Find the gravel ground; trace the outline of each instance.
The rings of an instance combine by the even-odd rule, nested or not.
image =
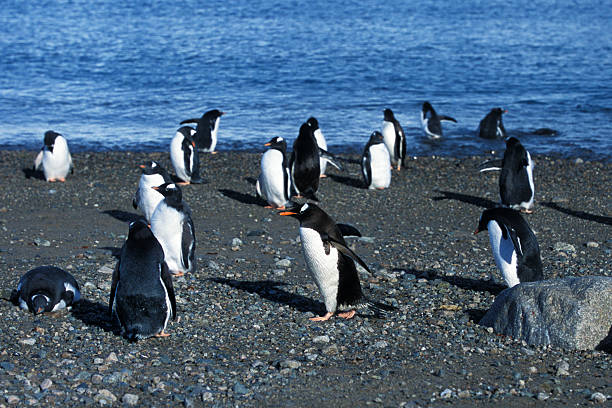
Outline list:
[[[372,192],[362,188],[357,156],[345,156],[348,170],[323,180],[318,194],[322,207],[338,222],[354,224],[365,237],[349,240],[354,249],[370,266],[373,274],[361,273],[364,290],[371,298],[399,306],[399,312],[384,321],[360,316],[350,320],[336,318],[324,323],[309,322],[308,318],[323,311],[318,291],[306,272],[298,238],[298,222],[264,207],[253,191],[261,154],[228,151],[202,157],[204,184],[183,187],[184,197],[192,208],[197,237],[198,272],[174,280],[180,321],[169,323],[170,337],[130,343],[119,336],[106,311],[115,257],[127,234],[128,223],[141,215],[130,206],[141,172],[136,166],[150,158],[169,166],[167,153],[83,153],[74,155],[75,171],[63,185],[27,177],[35,152],[0,151],[0,257],[2,297],[6,299],[22,274],[35,266],[52,264],[71,272],[80,284],[85,299],[71,311],[34,317],[5,301],[0,301],[0,406],[120,404],[146,406],[487,406],[494,401],[502,406],[610,406],[612,397],[612,355],[601,351],[575,351],[549,347],[532,347],[494,333],[477,324],[503,286],[492,259],[487,234],[472,235],[483,209],[498,202],[497,174],[479,174],[475,167],[483,158],[412,158],[402,172],[394,172],[390,189]],[[527,219],[539,238],[546,278],[612,274],[611,164],[535,157],[536,208]]]

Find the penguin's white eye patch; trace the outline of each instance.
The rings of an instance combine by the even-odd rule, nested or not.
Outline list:
[[[195,129],[191,129],[190,132],[191,135],[193,136],[196,132],[196,130]]]
[[[277,142],[282,142],[284,139],[281,137],[277,137]]]
[[[129,224],[129,228],[132,228],[135,224],[137,222],[132,222]]]
[[[169,184],[167,187],[167,189],[176,189],[176,188],[175,184]]]
[[[301,207],[300,212],[301,213],[305,212],[309,207],[308,203],[306,203]]]
[[[153,168],[157,167],[157,163],[155,162],[151,162],[151,167]]]

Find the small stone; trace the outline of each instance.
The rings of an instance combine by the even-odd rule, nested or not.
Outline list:
[[[275,266],[280,267],[286,267],[284,268],[291,266],[291,261],[288,259],[284,259],[277,261],[275,264]]]
[[[374,345],[375,348],[386,348],[388,346],[388,342],[381,340],[382,341],[377,341]]]
[[[115,402],[117,401],[117,397],[111,392],[109,390],[103,389],[99,391],[99,392],[94,398],[94,400],[98,403],[102,405],[111,405]]]
[[[530,374],[536,374],[538,371],[536,367],[532,366],[531,365],[528,370]]]
[[[105,361],[108,363],[114,363],[119,361],[115,352],[112,352],[106,357]]]
[[[40,385],[41,390],[45,391],[50,388],[53,384],[53,383],[50,379],[46,378],[48,379],[43,380],[41,384]]]
[[[91,376],[91,380],[92,384],[98,385],[102,383],[103,378],[102,375],[98,374],[95,374]]]
[[[114,270],[113,268],[108,265],[105,265],[98,269],[98,273],[107,274],[113,274]]]
[[[217,271],[221,269],[219,265],[214,261],[210,260],[208,263],[208,268],[212,269],[213,270]]]
[[[544,392],[539,392],[537,395],[537,399],[540,401],[544,401],[550,398],[550,395],[548,393]]]
[[[557,365],[556,374],[558,376],[568,376],[570,375],[569,370],[569,363],[565,361],[559,361]]]
[[[322,350],[322,353],[326,355],[334,355],[338,353],[339,351],[338,346],[335,344],[331,344],[331,345],[327,347]]]
[[[128,393],[125,393],[122,398],[122,402],[123,404],[132,406],[137,405],[139,397],[136,395]]]
[[[470,391],[466,390],[462,390],[457,393],[457,396],[460,398],[469,398],[471,395]]]
[[[576,158],[575,160],[575,164],[583,164],[584,162],[584,160],[580,158]]]
[[[265,231],[261,230],[249,230],[246,235],[250,237],[259,236],[265,236]]]
[[[607,397],[603,394],[599,392],[595,392],[590,396],[590,400],[595,402],[598,403],[604,403],[607,401]]]
[[[36,343],[36,339],[32,338],[25,338],[27,339],[22,339],[18,342],[21,344],[26,345],[30,345],[30,346],[35,344]]]
[[[558,252],[576,252],[576,251],[575,247],[571,244],[563,242],[557,242],[556,244],[555,242],[553,249]]]
[[[238,238],[234,238],[230,241],[230,245],[233,249],[233,247],[238,247],[242,245],[243,243],[243,241]]]
[[[18,397],[14,395],[9,395],[5,397],[8,404],[17,404],[19,401],[19,397]]]
[[[286,360],[282,362],[281,361],[280,366],[282,368],[298,369],[301,365],[301,363],[297,361],[293,360]]]
[[[233,387],[233,392],[239,395],[244,395],[248,393],[249,391],[249,389],[241,383],[240,382],[236,382]]]
[[[440,397],[444,399],[446,399],[451,398],[452,394],[452,390],[451,390],[447,388],[440,393]]]
[[[104,359],[97,357],[96,359],[95,357],[93,363],[96,365],[100,365],[104,363]]]
[[[599,247],[599,243],[598,243],[594,241],[590,241],[585,244],[587,246],[585,247],[593,248],[597,248]]]
[[[38,237],[34,239],[34,244],[38,246],[48,247],[51,245],[50,241],[40,238],[38,238]]]
[[[316,343],[329,343],[330,341],[330,339],[328,335],[320,335],[322,336],[317,336],[313,338],[313,342]]]

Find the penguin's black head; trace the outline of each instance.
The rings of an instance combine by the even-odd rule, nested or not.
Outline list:
[[[495,108],[494,107],[491,111],[496,117],[501,118],[503,114],[507,113],[508,111],[503,109],[499,107]]]
[[[370,136],[370,144],[374,144],[383,143],[383,137],[380,131],[374,131]]]
[[[31,300],[32,310],[35,315],[42,313],[50,306],[50,301],[49,297],[41,293],[37,293],[32,296]]]
[[[143,174],[151,175],[156,174],[160,171],[158,170],[161,166],[156,162],[154,161],[149,161],[145,164],[142,164],[138,166],[143,170]]]
[[[298,138],[309,137],[313,137],[314,139],[314,129],[306,122],[301,125],[299,132]]]
[[[131,223],[130,222],[128,237],[129,240],[140,240],[152,238],[153,234],[145,220],[140,219],[136,221]]]
[[[306,204],[295,206],[290,208],[286,211],[280,213],[280,215],[285,216],[290,216],[297,219],[301,221],[314,217],[324,212],[316,205],[311,203],[304,203]]]
[[[179,133],[195,147],[195,143],[192,137],[196,132],[197,131],[193,128],[189,126],[181,126],[177,131],[177,133]]]
[[[206,112],[202,117],[202,119],[208,119],[213,121],[217,119],[219,117],[225,114],[226,113],[218,110],[219,109],[214,109]]]
[[[169,182],[171,183],[165,183],[157,187],[151,187],[160,193],[167,198],[171,198],[178,202],[182,201],[182,192],[180,188],[175,183]]]
[[[45,131],[44,139],[44,143],[51,152],[53,152],[53,150],[56,138],[61,135],[58,133],[51,130],[50,130],[46,132]]]
[[[278,136],[273,138],[268,142],[263,146],[265,146],[283,151],[283,152],[286,151],[286,142],[283,137]]]
[[[481,214],[478,225],[475,231],[474,230],[474,235],[478,234],[480,232],[485,231],[488,229],[487,225],[490,220],[489,213],[488,215],[487,210],[486,210]]]
[[[318,121],[315,117],[311,117],[307,120],[306,124],[307,122],[311,127],[314,130],[312,131],[319,129],[319,125]]]
[[[519,140],[518,139],[514,137],[510,137],[505,141],[507,149],[521,144]]]
[[[432,111],[434,110],[432,105],[427,101],[423,102],[422,111],[426,112],[428,111]]]
[[[395,120],[394,119],[394,114],[392,110],[388,108],[383,111],[384,115],[384,120],[389,121]]]

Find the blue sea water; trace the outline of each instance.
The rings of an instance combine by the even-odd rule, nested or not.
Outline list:
[[[228,112],[221,120],[217,150],[263,150],[262,144],[278,134],[291,141],[297,136],[299,127],[311,114],[317,117],[332,152],[361,151],[372,131],[381,128],[383,108],[392,108],[407,133],[409,155],[467,156],[503,148],[503,142],[479,140],[474,134],[480,120],[493,106],[508,109],[503,121],[510,135],[517,136],[532,153],[610,161],[612,157],[612,3],[596,1],[500,1],[496,0],[436,1],[276,1],[266,0],[209,2],[205,1],[2,0],[0,10],[0,145],[6,149],[39,149],[45,130],[52,129],[65,135],[73,151],[138,150],[166,150],[181,120],[198,116],[213,107]],[[420,106],[428,99],[440,113],[455,117],[459,123],[444,122],[444,140],[428,142],[420,128]],[[555,129],[552,135],[533,134],[539,128]]]

